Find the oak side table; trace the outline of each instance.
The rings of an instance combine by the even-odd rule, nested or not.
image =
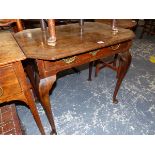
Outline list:
[[[31,92],[30,87],[25,74],[21,61],[22,60],[26,59],[25,55],[23,53],[16,42],[14,38],[10,32],[1,32],[0,35],[0,104],[4,106],[10,101],[14,101],[17,100],[25,102],[28,106],[29,107],[32,114],[41,133],[41,134],[45,134],[39,115],[35,104],[33,96]]]

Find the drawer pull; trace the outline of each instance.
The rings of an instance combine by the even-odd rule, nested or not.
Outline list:
[[[88,52],[93,56],[95,56],[98,52],[100,50],[95,50],[97,51]]]
[[[77,56],[72,56],[74,57],[65,58],[67,59],[62,59],[65,63],[69,64],[75,61],[76,57]]]
[[[0,89],[0,98],[3,94],[3,90],[1,86]]]
[[[120,44],[112,46],[111,47],[112,50],[117,50],[120,46]]]

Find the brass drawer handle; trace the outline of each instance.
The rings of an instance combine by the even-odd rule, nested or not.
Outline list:
[[[1,86],[0,89],[0,98],[3,94],[3,90]]]
[[[94,51],[88,53],[91,54],[93,56],[94,56],[100,51],[98,50]]]
[[[111,47],[112,50],[117,50],[120,46],[120,44],[112,46]]]
[[[65,63],[69,64],[75,61],[76,57],[77,56],[72,56],[74,57],[65,58],[67,59],[62,59]]]

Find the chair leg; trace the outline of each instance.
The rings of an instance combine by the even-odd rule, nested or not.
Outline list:
[[[142,39],[145,32],[145,27],[143,27],[142,34],[141,32],[140,39]]]
[[[144,34],[146,30],[147,21],[145,20],[144,19],[144,23],[142,31],[140,36],[139,39],[142,39]]]

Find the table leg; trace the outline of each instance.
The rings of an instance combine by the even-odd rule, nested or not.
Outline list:
[[[33,68],[33,65],[27,64],[25,68],[25,70],[27,74],[27,75],[29,78],[30,82],[32,86],[32,88],[34,95],[35,99],[38,99],[35,97],[39,97],[39,92],[37,90],[35,80],[35,72]]]
[[[116,67],[116,63],[118,55],[119,54],[115,54],[114,57],[114,59],[113,66]]]
[[[72,70],[76,73],[80,74],[80,70],[76,69],[78,68],[73,67]]]
[[[40,119],[36,106],[32,96],[28,90],[26,93],[25,91],[26,100],[27,100],[26,104],[28,105],[33,116],[39,129],[41,133],[41,134],[45,135],[45,132]]]
[[[41,133],[41,134],[45,134],[45,132],[40,119],[35,103],[34,98],[33,100],[33,96],[29,87],[27,81],[23,67],[21,63],[22,62],[17,62],[13,63],[13,64],[15,72],[18,77],[18,79],[22,87],[24,95],[24,99],[23,101],[29,106],[30,110],[31,111],[34,118],[39,129]]]
[[[117,72],[117,78],[118,78],[115,89],[113,96],[113,103],[118,103],[118,99],[117,101],[116,96],[117,94],[123,79],[125,76],[128,70],[131,63],[132,57],[129,51],[127,51],[127,52],[119,54],[119,64]]]
[[[54,120],[51,108],[49,93],[49,92],[53,85],[56,80],[56,75],[52,76],[42,79],[39,79],[38,88],[40,96],[41,103],[46,113],[48,119],[51,126],[52,130],[51,134],[57,134],[56,131]],[[39,78],[39,76],[37,77]]]
[[[99,67],[100,65],[99,61],[101,60],[96,60],[95,75],[95,77],[97,77],[100,69]]]
[[[92,81],[91,74],[92,76],[93,64],[94,66],[94,61],[93,61],[89,63],[89,74],[88,81]]]

